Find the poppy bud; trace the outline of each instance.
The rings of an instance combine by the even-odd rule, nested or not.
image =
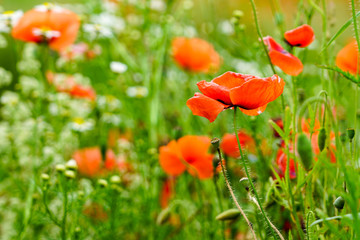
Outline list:
[[[240,184],[242,184],[242,186],[247,190],[245,191],[249,191],[249,182],[248,178],[244,177],[239,180]]]
[[[239,217],[240,213],[241,212],[237,209],[229,209],[225,211],[216,216],[216,220],[223,221],[230,220],[234,220]]]
[[[352,128],[348,128],[347,130],[347,134],[348,138],[350,141],[350,143],[353,139],[355,135],[355,130]]]
[[[211,143],[215,150],[216,148],[216,150],[219,149],[220,141],[220,139],[218,138],[213,138],[211,141]]]
[[[344,197],[339,196],[341,197],[339,197],[333,202],[335,203],[333,203],[336,208],[340,210],[343,209],[345,202],[343,198]]]
[[[159,214],[156,221],[157,225],[162,225],[167,222],[167,221],[170,217],[170,208],[166,208],[162,210]]]
[[[325,128],[321,128],[318,136],[318,146],[320,150],[320,152],[322,152],[325,146],[327,136]]]
[[[298,136],[297,143],[297,151],[300,156],[300,158],[302,162],[302,164],[305,170],[309,171],[311,169],[313,161],[313,153],[311,143],[310,141],[304,133],[302,133]]]
[[[66,178],[70,179],[74,179],[76,176],[75,172],[71,170],[66,170],[64,174],[65,174]]]
[[[100,187],[105,188],[108,186],[108,182],[104,179],[99,179],[97,182]]]

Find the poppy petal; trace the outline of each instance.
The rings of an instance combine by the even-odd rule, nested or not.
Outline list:
[[[288,75],[295,76],[299,75],[303,70],[303,66],[302,62],[298,58],[284,50],[272,37],[267,36],[263,39],[264,43],[268,46],[269,52],[269,56],[271,60],[272,64],[276,65],[277,66]]]
[[[336,60],[336,65],[342,70],[346,72],[350,72],[352,74],[356,74],[356,72],[360,73],[360,63],[358,59],[358,49],[357,45],[356,40],[353,40],[342,49],[341,49],[337,55]]]
[[[231,105],[231,102],[229,94],[229,90],[228,88],[217,84],[213,82],[207,82],[204,80],[199,82],[198,81],[197,85],[200,91],[206,96],[211,98],[215,100],[222,101],[223,103]]]
[[[256,77],[252,75],[243,74],[227,71],[229,72],[227,72],[216,78],[211,81],[212,82],[224,87],[228,88],[229,90],[235,87],[241,86],[241,85],[247,81],[258,77]]]
[[[199,93],[195,93],[194,97],[190,98],[187,102],[186,104],[190,109],[194,115],[201,116],[206,118],[211,122],[212,122],[217,118],[218,114],[224,110],[228,106],[220,102]]]
[[[180,158],[180,153],[176,141],[172,140],[167,146],[164,146],[160,147],[159,161],[161,166],[166,173],[170,175],[176,176],[179,175],[185,171],[186,167],[182,162]]]
[[[284,37],[287,42],[292,46],[301,47],[303,48],[309,46],[313,41],[315,39],[314,32],[311,26],[310,26],[306,24],[303,25],[298,27],[292,30],[285,32]]]
[[[244,109],[240,108],[239,107],[240,111],[249,116],[256,116],[264,112],[267,106],[267,104],[264,105],[255,109],[249,110]]]
[[[78,168],[79,173],[85,176],[89,177],[93,177],[97,175],[100,171],[101,166],[102,158],[101,152],[99,147],[89,147],[91,148],[86,148],[76,151],[73,155],[73,159],[77,162]]]
[[[195,169],[188,169],[189,173],[193,175],[198,177],[200,179],[204,179],[211,178],[213,175],[214,171],[213,162],[212,164],[213,155],[209,154],[206,155],[198,159],[191,164],[191,166]],[[196,170],[196,173],[193,171]]]
[[[282,94],[284,87],[285,83],[278,75],[273,75],[272,77],[264,78],[259,78],[250,80],[246,82],[241,86],[235,88],[230,91],[230,97],[233,104],[242,108],[246,110],[251,110],[256,109],[263,106],[272,101],[273,101]]]

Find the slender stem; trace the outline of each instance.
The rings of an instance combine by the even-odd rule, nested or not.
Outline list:
[[[254,16],[255,24],[258,36],[259,36],[262,46],[266,54],[272,70],[275,75],[276,73],[276,71],[273,64],[272,65],[271,59],[269,55],[268,50],[264,42],[262,34],[259,26],[258,19],[256,11],[256,7],[254,1],[255,0],[250,0]]]
[[[57,219],[55,217],[49,208],[48,204],[47,203],[47,188],[43,193],[43,201],[45,208],[46,211],[49,216],[49,217],[53,222],[56,225],[60,227],[61,227],[61,225]]]
[[[235,195],[227,178],[225,166],[223,165],[222,160],[220,149],[219,148],[217,149],[220,161],[220,163],[223,175],[228,189],[234,202],[241,214],[244,218],[248,225],[252,233],[254,239],[257,239],[256,235],[253,228],[252,224],[247,217],[245,213],[242,209],[240,205],[237,200]]]
[[[276,226],[271,223],[273,222],[270,222],[271,226],[278,235],[279,236],[281,240],[285,240],[281,233],[280,232],[276,227]],[[253,201],[260,211],[261,211],[260,205],[259,204],[257,200],[249,194],[249,197],[251,201]]]
[[[276,235],[271,226],[272,225],[266,214],[259,200],[259,197],[255,188],[246,163],[245,158],[243,154],[240,142],[239,137],[237,133],[237,129],[236,114],[237,107],[234,107],[234,129],[237,140],[238,146],[240,152],[241,158],[246,175],[249,180],[252,190],[259,204],[260,210],[266,221],[271,230],[272,236],[273,234],[274,239],[277,239]]]
[[[66,223],[67,217],[68,199],[67,190],[68,188],[66,180],[65,181],[63,191],[63,198],[64,196],[63,203],[63,216],[61,224],[61,235],[63,240],[66,240]]]

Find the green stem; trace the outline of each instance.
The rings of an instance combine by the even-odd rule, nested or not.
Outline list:
[[[225,166],[223,165],[222,160],[220,149],[218,147],[217,151],[219,156],[221,168],[226,184],[232,198],[236,206],[247,223],[252,233],[254,239],[256,240],[257,238],[253,228],[252,224],[247,217],[245,213],[242,209],[236,198],[236,197],[232,189],[227,177],[226,172]]]
[[[237,140],[238,146],[240,153],[241,158],[244,170],[251,186],[252,190],[259,205],[259,209],[260,209],[262,214],[265,219],[268,226],[269,227],[274,238],[275,239],[277,239],[277,237],[274,231],[269,219],[268,219],[260,201],[260,199],[257,192],[255,188],[247,166],[245,158],[243,153],[242,150],[238,134],[237,135],[237,130],[236,113],[237,107],[234,107],[234,120],[233,118],[234,124],[234,129]]]

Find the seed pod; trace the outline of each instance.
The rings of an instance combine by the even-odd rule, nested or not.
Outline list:
[[[333,203],[336,208],[340,210],[344,208],[345,200],[344,202],[343,196],[342,198],[341,196],[337,198],[334,202],[335,203]]]
[[[225,211],[216,216],[216,220],[223,221],[229,220],[233,220],[239,217],[240,215],[240,211],[237,209],[229,209]]]
[[[313,163],[313,153],[311,143],[307,136],[303,133],[302,133],[298,136],[297,143],[297,151],[300,156],[301,161],[303,166],[305,170],[309,171],[312,167]]]
[[[355,130],[352,128],[348,128],[347,131],[347,135],[350,141],[350,143],[353,139],[355,135]]]
[[[220,140],[219,138],[213,138],[211,141],[211,143],[214,149],[217,150],[219,148]]]
[[[318,136],[318,146],[320,150],[321,153],[325,147],[326,139],[327,137],[326,130],[325,128],[321,128]]]

